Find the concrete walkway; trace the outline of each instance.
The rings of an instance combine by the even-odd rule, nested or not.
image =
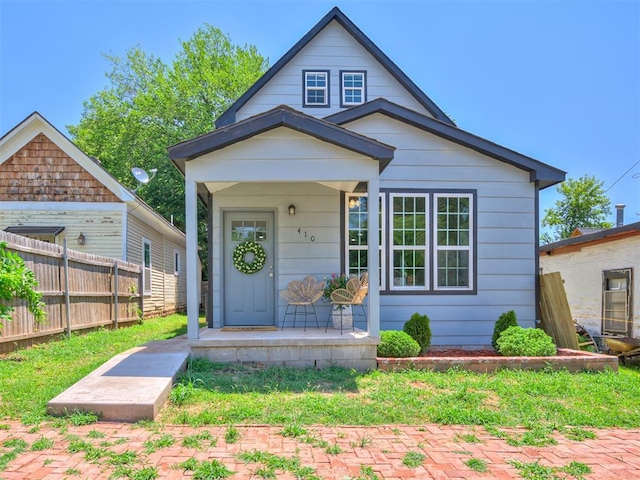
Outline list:
[[[136,347],[114,357],[53,399],[47,405],[48,414],[63,415],[74,410],[96,412],[103,421],[133,422],[144,419],[153,420],[166,401],[179,372],[185,369],[190,350],[185,335],[169,340],[150,342],[140,347]]]
[[[535,478],[571,478],[602,480],[628,480],[640,478],[640,430],[593,430],[596,439],[571,440],[560,434],[553,434],[557,444],[543,447],[515,447],[477,427],[426,425],[419,426],[333,427],[306,427],[305,436],[287,437],[282,434],[282,427],[258,426],[237,426],[238,439],[233,443],[227,436],[228,427],[203,427],[195,429],[183,426],[166,425],[144,428],[138,425],[115,423],[100,423],[81,427],[55,428],[51,425],[24,426],[17,422],[0,423],[0,480],[27,479],[58,480],[66,479],[150,478],[173,479],[189,478],[195,475],[183,462],[219,462],[233,473],[231,479],[275,478],[279,479],[382,480],[419,479],[423,480],[502,479],[534,478],[525,476],[527,467],[540,473]],[[18,445],[23,447],[2,469],[2,458]],[[281,467],[267,477],[269,457]],[[246,463],[240,455],[244,452],[255,456]],[[506,434],[514,435],[522,432],[507,430]],[[300,463],[283,461],[298,458]]]

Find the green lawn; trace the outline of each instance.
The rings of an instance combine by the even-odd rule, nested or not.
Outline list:
[[[163,413],[163,420],[174,423],[186,423],[194,426],[212,424],[318,424],[331,425],[420,424],[429,423],[495,426],[515,426],[561,428],[568,426],[591,427],[640,427],[640,370],[620,367],[620,373],[590,373],[503,371],[493,374],[478,374],[457,370],[441,373],[426,371],[410,371],[391,373],[376,371],[365,374],[339,368],[321,370],[280,368],[257,369],[245,366],[227,366],[196,359],[172,393],[172,403]]]
[[[61,335],[61,340],[42,344],[7,355],[0,356],[0,418],[24,418],[37,419],[45,414],[47,402],[93,370],[117,354],[151,340],[171,338],[186,333],[186,315],[172,315],[167,317],[150,319],[138,325],[113,331],[109,330],[99,330],[83,335],[72,335],[71,340]]]
[[[218,365],[202,360],[195,360],[172,392],[170,405],[161,414],[161,421],[194,425],[257,424],[302,425],[320,424],[327,425],[421,424],[430,423],[480,425],[490,428],[524,426],[533,430],[593,427],[640,427],[640,371],[635,367],[621,367],[619,373],[588,373],[503,371],[495,374],[477,374],[456,370],[445,373],[410,371],[395,373],[372,372],[362,373],[334,367],[325,370]],[[31,422],[43,419],[48,401],[114,355],[149,340],[170,338],[185,332],[186,316],[174,315],[169,317],[149,320],[140,325],[116,331],[100,331],[23,350],[0,358],[0,419],[20,419]]]

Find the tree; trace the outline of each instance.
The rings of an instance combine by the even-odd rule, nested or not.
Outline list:
[[[545,215],[542,221],[542,226],[553,227],[553,234],[543,234],[541,242],[548,243],[570,237],[574,230],[579,227],[604,228],[609,228],[613,225],[605,219],[611,212],[611,202],[603,190],[603,182],[599,181],[593,176],[586,175],[576,180],[570,178],[556,187],[556,191],[562,195],[561,199],[556,201],[553,207],[545,210]]]
[[[13,308],[11,304],[15,298],[25,300],[29,311],[33,314],[36,321],[41,323],[45,318],[44,305],[41,299],[43,295],[35,290],[38,285],[33,271],[27,268],[22,258],[17,254],[8,250],[6,242],[0,242],[0,330],[3,325],[2,321],[10,321]]]
[[[137,166],[146,169],[157,168],[158,172],[153,181],[139,190],[138,195],[168,220],[173,218],[175,225],[183,229],[185,225],[184,178],[168,158],[167,147],[210,131],[214,128],[214,120],[222,113],[264,73],[268,66],[268,60],[258,53],[254,46],[237,46],[219,30],[206,24],[188,40],[181,43],[181,49],[169,65],[136,47],[127,51],[124,58],[105,54],[113,69],[106,75],[110,84],[85,102],[79,125],[67,127],[76,143],[85,153],[98,158],[102,165],[124,185],[133,188],[138,185],[130,173],[132,167]],[[206,226],[198,230],[206,236]],[[204,237],[200,243],[207,250]]]

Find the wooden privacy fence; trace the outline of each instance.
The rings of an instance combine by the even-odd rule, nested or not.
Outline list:
[[[121,324],[137,321],[142,310],[141,281],[141,269],[139,265],[113,258],[70,250],[58,245],[39,241],[0,231],[0,242],[7,242],[9,250],[16,252],[25,262],[26,266],[34,272],[45,306],[46,318],[44,323],[37,324],[23,301],[15,300],[12,321],[5,322],[0,331],[0,353],[4,353],[45,340],[50,336],[73,331],[105,326],[116,328]]]

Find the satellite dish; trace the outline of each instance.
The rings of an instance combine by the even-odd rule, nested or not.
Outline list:
[[[144,169],[138,167],[134,167],[130,170],[135,179],[139,182],[139,186],[133,191],[134,193],[140,188],[144,185],[148,184],[155,176],[157,172],[157,168],[154,168],[149,171],[152,173],[151,178]]]

